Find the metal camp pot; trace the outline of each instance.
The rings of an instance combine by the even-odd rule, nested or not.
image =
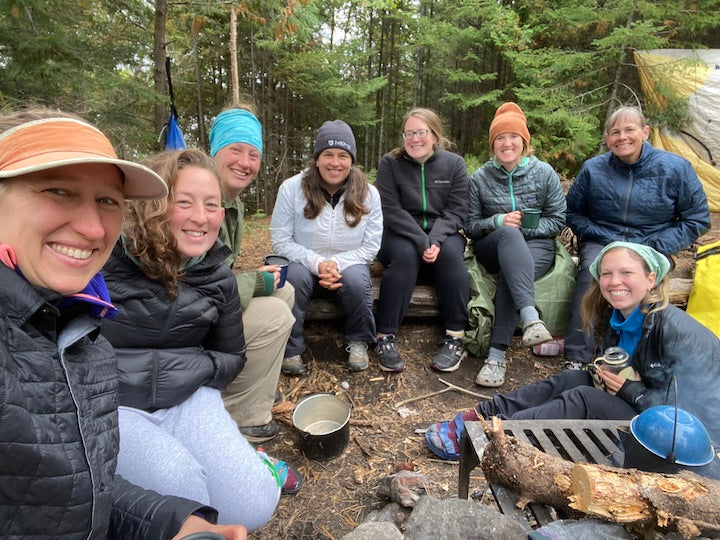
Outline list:
[[[305,398],[298,403],[293,413],[293,424],[299,435],[301,452],[309,459],[326,460],[339,456],[347,447],[349,442],[350,418],[351,408],[345,401],[332,394],[314,394]]]

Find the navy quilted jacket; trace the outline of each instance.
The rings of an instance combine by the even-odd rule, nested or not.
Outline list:
[[[87,313],[83,304],[65,308],[62,315],[56,306],[59,297],[49,291],[34,288],[12,270],[0,263],[0,537],[12,539],[30,538],[39,539],[170,538],[178,531],[182,522],[202,505],[178,498],[163,497],[132,485],[115,475],[118,440],[117,418],[118,386],[116,358],[108,342],[99,335],[99,321]]]
[[[174,301],[170,299],[163,285],[146,277],[138,265],[126,255],[120,240],[103,271],[112,301],[119,311],[117,318],[102,321],[102,333],[116,349],[120,374],[120,404],[144,410],[167,408],[180,404],[202,386],[223,389],[240,373],[245,363],[245,346],[242,321],[242,310],[234,274],[224,262],[231,250],[218,241],[200,262],[190,267],[178,283],[178,294]]]
[[[606,244],[615,241],[627,241],[645,244],[669,256],[689,246],[710,228],[709,208],[702,185],[688,161],[677,155],[653,148],[646,140],[639,161],[629,166],[609,152],[586,161],[567,194],[567,223],[580,239]]]

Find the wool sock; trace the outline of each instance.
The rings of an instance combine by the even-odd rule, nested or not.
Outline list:
[[[448,330],[446,328],[446,335],[452,337],[462,339],[464,336],[464,331],[462,330],[458,331]]]
[[[505,363],[506,350],[504,350],[491,346],[488,352],[488,360],[494,360],[500,363]]]
[[[520,309],[520,315],[521,323],[523,327],[530,321],[539,320],[540,318],[539,314],[537,310],[534,306],[526,306]]]

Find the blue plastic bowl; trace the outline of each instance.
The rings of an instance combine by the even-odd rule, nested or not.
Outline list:
[[[663,405],[649,408],[633,418],[630,425],[632,434],[639,443],[652,453],[665,459],[669,458],[672,448],[673,431],[676,410],[674,406]],[[678,407],[677,412],[677,430],[674,451],[676,464],[691,466],[703,466],[714,459],[714,450],[708,432],[700,420],[690,413]]]

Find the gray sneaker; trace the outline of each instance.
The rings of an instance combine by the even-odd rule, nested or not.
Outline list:
[[[354,341],[350,341],[345,350],[349,353],[348,360],[348,366],[350,370],[355,372],[367,369],[369,364],[369,359],[367,350],[368,348],[367,343]]]
[[[285,375],[302,375],[305,371],[305,367],[303,363],[302,359],[300,355],[295,355],[288,357],[284,357],[281,370]]]

